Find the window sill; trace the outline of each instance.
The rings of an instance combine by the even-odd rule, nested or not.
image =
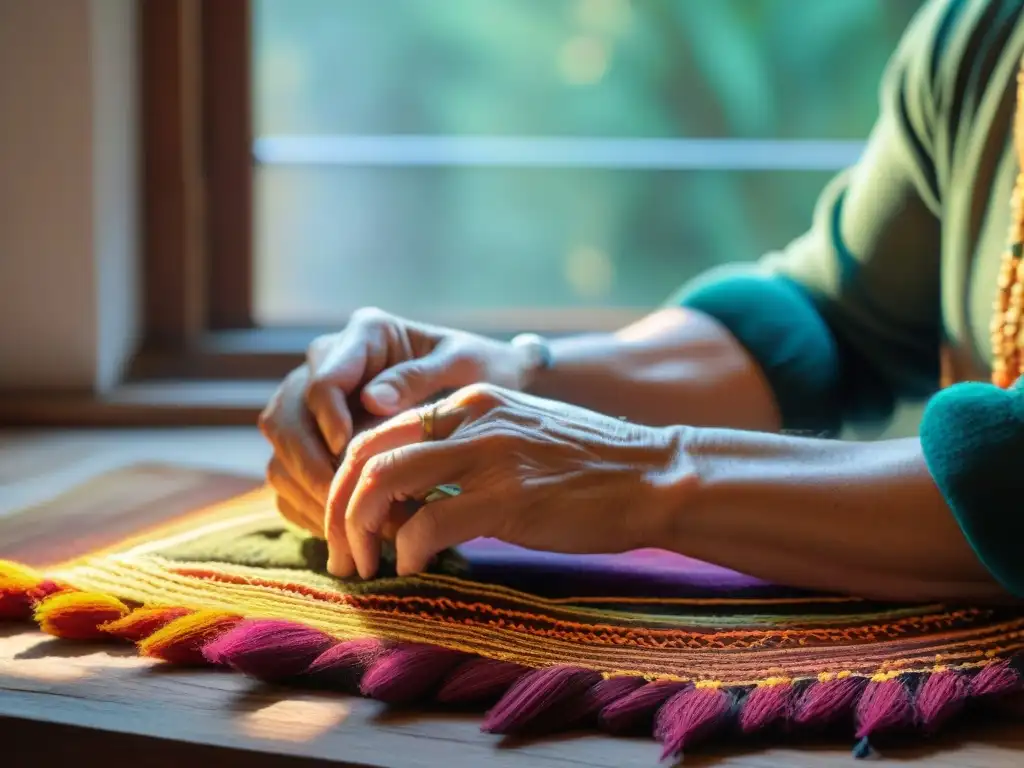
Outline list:
[[[279,381],[274,379],[245,381],[167,381],[123,384],[104,396],[80,392],[56,392],[48,393],[11,391],[0,394],[0,426],[15,427],[132,427],[195,426],[253,426]]]

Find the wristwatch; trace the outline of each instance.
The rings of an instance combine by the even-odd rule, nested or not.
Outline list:
[[[549,369],[553,366],[553,355],[549,342],[535,333],[525,333],[515,336],[510,343],[514,348],[524,351],[526,355],[527,363],[525,370],[524,380],[520,385],[523,390],[529,389],[534,382],[537,372]]]

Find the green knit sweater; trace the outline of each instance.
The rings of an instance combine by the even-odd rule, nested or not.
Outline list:
[[[758,361],[774,391],[786,428],[836,434],[845,423],[885,421],[900,401],[929,399],[919,434],[929,470],[980,559],[1007,589],[1024,597],[1024,515],[1019,508],[1024,482],[1016,474],[1024,457],[1024,387],[1005,391],[980,383],[959,384],[939,393],[939,349],[945,344],[982,376],[990,365],[988,329],[997,270],[1009,222],[1009,198],[1017,170],[1011,135],[1015,98],[1015,79],[1024,48],[1024,0],[932,0],[922,8],[891,60],[881,90],[880,114],[859,164],[837,176],[821,195],[811,230],[785,248],[751,265],[714,272],[683,288],[673,300],[712,315],[725,325]]]

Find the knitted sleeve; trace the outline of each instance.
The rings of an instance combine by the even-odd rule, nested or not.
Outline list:
[[[966,383],[948,388],[934,397],[927,406],[920,429],[922,449],[931,474],[945,497],[966,537],[985,566],[1013,594],[1024,598],[1024,514],[1021,509],[1021,494],[1024,484],[1019,474],[1024,456],[1024,386],[1018,385],[1007,391],[988,384]]]
[[[881,89],[880,113],[859,163],[836,177],[820,196],[810,230],[786,247],[739,271],[733,268],[715,271],[684,287],[672,300],[710,314],[724,324],[761,365],[775,393],[786,429],[835,432],[844,421],[883,421],[891,415],[899,398],[925,398],[937,388],[939,376],[940,321],[940,226],[942,163],[936,150],[936,84],[947,77],[946,41],[963,4],[954,0],[933,0],[919,11],[889,63]]]

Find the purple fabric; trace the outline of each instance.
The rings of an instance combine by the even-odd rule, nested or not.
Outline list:
[[[528,550],[491,539],[477,539],[458,548],[470,565],[469,577],[482,582],[499,583],[512,588],[552,597],[580,596],[623,597],[637,596],[658,597],[709,597],[726,594],[732,597],[778,597],[807,595],[807,592],[785,588],[717,566],[661,550],[648,549],[613,555],[566,555]]]

